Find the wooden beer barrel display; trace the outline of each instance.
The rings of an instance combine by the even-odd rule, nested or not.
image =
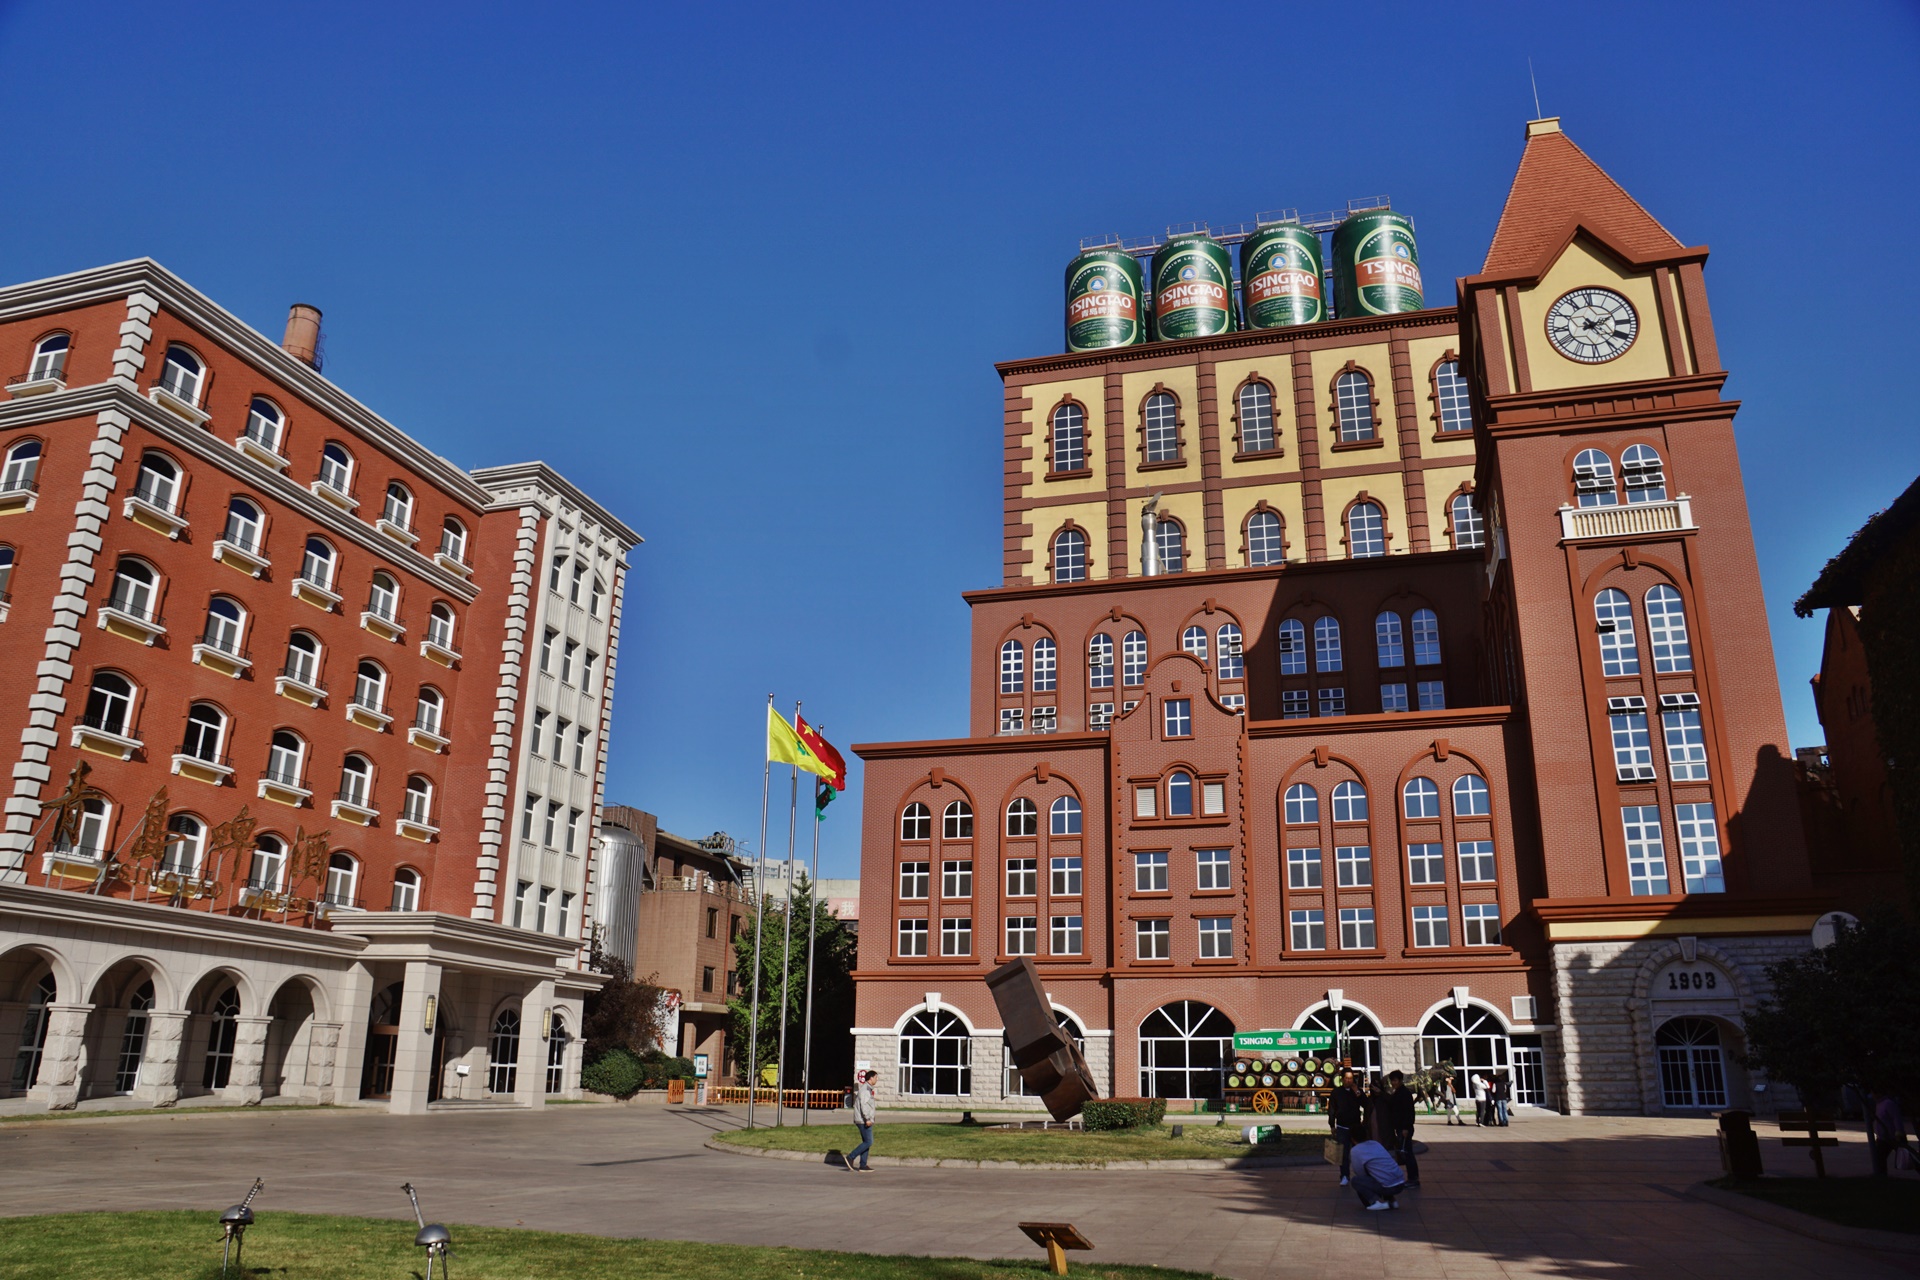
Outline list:
[[[1327,1097],[1350,1065],[1349,1059],[1333,1057],[1332,1034],[1294,1031],[1237,1033],[1234,1038],[1235,1054],[1224,1064],[1221,1097],[1225,1104],[1266,1116],[1286,1110],[1326,1109]]]

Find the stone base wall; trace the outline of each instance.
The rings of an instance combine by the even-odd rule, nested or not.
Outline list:
[[[1005,1072],[1010,1061],[1003,1038],[998,1035],[976,1035],[971,1038],[971,1092],[965,1096],[941,1095],[902,1095],[899,1090],[899,1040],[894,1033],[864,1033],[855,1035],[855,1062],[866,1062],[880,1075],[875,1083],[877,1105],[885,1107],[908,1107],[920,1105],[932,1108],[969,1107],[999,1110],[1045,1112],[1041,1098],[1004,1093]],[[1112,1037],[1089,1037],[1082,1052],[1103,1096],[1132,1092],[1116,1088],[1112,1076]]]

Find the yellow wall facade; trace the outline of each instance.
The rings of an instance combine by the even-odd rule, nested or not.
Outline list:
[[[1216,385],[1220,399],[1220,443],[1223,475],[1230,478],[1298,468],[1298,427],[1292,383],[1292,357],[1285,351],[1255,359],[1224,361],[1216,364]],[[1272,387],[1274,407],[1274,437],[1281,451],[1279,456],[1236,462],[1233,455],[1241,451],[1237,438],[1237,394],[1243,383],[1256,376]]]
[[[1325,468],[1399,461],[1399,452],[1395,422],[1390,348],[1384,343],[1318,350],[1312,353],[1311,368],[1319,427],[1320,465]],[[1349,361],[1370,377],[1375,402],[1376,435],[1385,442],[1382,447],[1333,452],[1333,447],[1340,442],[1338,414],[1335,406],[1334,380]]]
[[[1536,391],[1672,377],[1653,273],[1632,273],[1582,236],[1577,236],[1537,284],[1518,292],[1532,384]],[[1628,299],[1637,314],[1638,326],[1635,341],[1622,356],[1599,364],[1585,364],[1560,354],[1547,336],[1546,319],[1553,304],[1572,289],[1597,286],[1611,289]]]
[[[1130,487],[1156,483],[1175,483],[1199,480],[1201,475],[1200,408],[1197,390],[1197,370],[1190,366],[1125,373],[1122,377],[1123,445]],[[1144,401],[1157,385],[1177,397],[1182,466],[1154,470],[1141,475],[1135,473],[1144,456]]]

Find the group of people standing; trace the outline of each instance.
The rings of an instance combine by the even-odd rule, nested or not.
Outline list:
[[[1387,1090],[1357,1090],[1354,1073],[1347,1071],[1329,1095],[1328,1110],[1329,1125],[1340,1148],[1340,1185],[1351,1185],[1367,1210],[1397,1209],[1399,1192],[1420,1186],[1419,1168],[1414,1149],[1415,1099],[1400,1070],[1387,1075]]]
[[[1509,1122],[1508,1110],[1511,1099],[1511,1082],[1506,1072],[1500,1071],[1487,1075],[1476,1073],[1470,1081],[1476,1108],[1476,1124],[1483,1127],[1506,1127]]]

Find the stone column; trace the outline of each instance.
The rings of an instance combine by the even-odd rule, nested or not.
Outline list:
[[[555,983],[551,980],[544,980],[536,985],[522,1000],[520,1043],[515,1100],[533,1107],[543,1107],[546,1101],[545,1078],[549,1041],[542,1036],[545,1011],[555,1006]]]
[[[186,1011],[149,1011],[143,1057],[132,1096],[155,1107],[170,1107],[180,1098],[180,1074],[185,1044],[185,1032],[189,1016]]]
[[[37,1083],[29,1093],[30,1097],[45,1098],[49,1110],[72,1109],[77,1104],[79,1093],[79,1075],[83,1054],[83,1042],[87,1019],[94,1005],[55,1003],[46,1007],[47,1026]]]
[[[437,1005],[441,995],[442,969],[437,963],[410,960],[405,967],[402,1004],[396,1050],[396,1062],[389,1111],[394,1114],[421,1114],[427,1109],[432,1065],[432,1033],[426,1018],[427,1000],[431,997]]]
[[[223,1098],[250,1106],[259,1105],[264,1095],[263,1080],[266,1040],[273,1018],[266,1015],[245,1015],[236,1017],[236,1038],[228,1086],[222,1093]]]
[[[340,1046],[342,1028],[341,1024],[316,1021],[311,1024],[308,1063],[308,1077],[302,1101],[322,1105],[330,1105],[336,1101],[334,1074],[336,1056]]]

